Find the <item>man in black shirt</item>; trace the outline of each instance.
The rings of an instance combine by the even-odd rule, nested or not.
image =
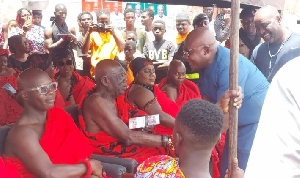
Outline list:
[[[263,7],[256,12],[254,20],[257,31],[261,36],[265,42],[255,48],[252,54],[251,60],[265,76],[268,80],[270,82],[280,68],[286,63],[296,57],[300,55],[300,35],[292,32],[283,25],[281,23],[282,19],[275,7],[268,5]]]

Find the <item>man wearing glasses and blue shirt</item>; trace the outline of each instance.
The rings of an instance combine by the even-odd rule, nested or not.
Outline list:
[[[198,71],[200,76],[200,81],[198,85],[203,99],[205,99],[213,103],[216,103],[224,92],[229,88],[229,77],[230,55],[230,50],[219,45],[218,44],[214,35],[208,28],[200,27],[191,32],[185,41],[183,53],[184,59],[187,60],[193,71]],[[239,110],[238,117],[239,117],[238,126],[238,140],[237,155],[239,163],[239,167],[244,170],[246,169],[248,160],[255,135],[260,116],[261,110],[269,85],[268,81],[264,76],[257,68],[257,67],[246,58],[239,54],[239,64],[238,83],[241,88],[244,97],[242,106]],[[227,135],[225,143],[222,160],[221,177],[224,177],[228,164],[228,137]]]

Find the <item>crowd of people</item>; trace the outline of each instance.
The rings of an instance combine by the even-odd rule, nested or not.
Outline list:
[[[299,108],[297,104],[299,86],[291,78],[295,77],[300,54],[300,35],[282,26],[280,13],[274,7],[267,5],[257,10],[253,7],[244,8],[240,14],[241,24],[239,46],[240,53],[238,61],[238,90],[229,90],[230,45],[229,38],[231,24],[230,8],[222,8],[216,19],[212,18],[214,7],[203,7],[203,11],[192,20],[187,12],[179,12],[176,17],[176,27],[178,35],[172,39],[167,34],[167,22],[165,18],[163,6],[158,6],[158,16],[154,15],[153,9],[148,8],[141,12],[140,6],[126,7],[122,16],[118,15],[118,4],[115,3],[115,18],[119,20],[112,20],[112,14],[106,9],[96,9],[94,13],[83,12],[78,15],[79,34],[73,26],[66,25],[67,7],[62,4],[56,4],[54,11],[54,19],[50,27],[41,26],[42,12],[29,10],[25,8],[18,9],[16,18],[3,25],[0,32],[3,43],[0,49],[0,126],[10,125],[11,128],[6,138],[4,153],[0,158],[0,177],[108,177],[103,169],[100,161],[91,159],[91,154],[134,159],[139,163],[134,177],[184,177],[188,178],[203,177],[222,178],[228,176],[229,144],[227,131],[229,126],[229,104],[232,99],[233,106],[239,109],[238,118],[237,156],[234,160],[233,174],[234,178],[251,177],[297,177],[298,159]],[[159,125],[146,125],[141,128],[130,129],[131,119],[142,120],[151,115],[158,115]],[[78,126],[63,109],[71,106],[78,106]],[[83,62],[83,70],[76,70],[75,50]],[[261,149],[271,163],[265,164],[261,159]],[[125,29],[119,28],[121,17],[125,25]],[[142,28],[137,27],[136,19],[141,21]],[[277,169],[271,175],[272,165]],[[279,148],[271,148],[271,144],[276,144]],[[271,121],[277,125],[270,127]]]

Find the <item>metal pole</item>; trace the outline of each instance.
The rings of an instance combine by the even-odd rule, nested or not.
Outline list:
[[[240,4],[240,0],[231,0],[231,17],[230,42],[230,63],[229,86],[230,90],[237,90],[238,88],[238,66],[239,44],[239,16]],[[238,122],[238,111],[233,105],[233,97],[230,102],[229,113],[230,124],[229,127],[229,157],[228,161],[229,174],[229,178],[233,178],[232,175],[232,170],[233,166],[232,163],[234,158],[237,158],[237,144]]]

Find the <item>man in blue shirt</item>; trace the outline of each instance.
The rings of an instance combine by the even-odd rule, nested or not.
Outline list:
[[[197,28],[189,34],[185,42],[184,49],[184,57],[190,65],[193,71],[199,71],[200,78],[199,87],[202,97],[213,103],[216,103],[224,92],[229,88],[229,77],[230,55],[230,50],[219,45],[211,31],[206,28]],[[247,166],[247,163],[260,116],[261,110],[269,84],[267,80],[254,64],[240,54],[239,57],[239,65],[238,84],[241,86],[244,97],[242,106],[239,110],[238,133],[238,146],[237,150],[239,163],[239,167],[245,170]],[[223,178],[228,165],[228,134],[227,137],[223,153],[221,175]]]

